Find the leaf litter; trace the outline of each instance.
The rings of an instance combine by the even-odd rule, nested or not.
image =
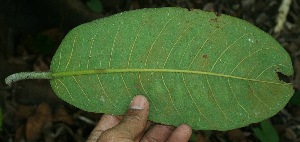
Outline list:
[[[47,91],[49,84],[36,81],[23,81],[27,83],[19,83],[10,88],[5,87],[4,83],[1,81],[1,102],[1,106],[3,114],[3,126],[0,139],[3,141],[13,140],[18,141],[34,139],[42,141],[51,140],[49,141],[70,140],[66,137],[72,137],[71,140],[78,141],[84,141],[95,126],[87,122],[97,122],[102,115],[84,112],[66,104],[58,99],[51,91]],[[218,1],[214,2],[202,1],[175,1],[162,2],[146,1],[142,3],[138,2],[133,2],[123,6],[123,3],[119,1],[112,9],[104,9],[104,13],[109,15],[123,11],[132,9],[148,7],[177,6],[191,8],[202,8],[219,13],[224,13],[244,19],[254,24],[265,31],[271,33],[289,52],[294,62],[294,67],[295,73],[294,77],[282,77],[285,81],[293,83],[295,89],[299,91],[300,87],[299,77],[300,75],[299,57],[300,49],[300,42],[299,44],[300,34],[300,18],[294,15],[299,15],[300,7],[300,3],[296,1],[292,2],[287,18],[286,22],[280,34],[274,34],[272,31],[275,25],[276,13],[280,5],[281,1],[263,2],[264,1],[252,2],[255,0],[246,0],[246,2],[240,3],[233,1]],[[19,61],[12,64],[8,62],[9,60],[1,55],[0,65],[1,79],[12,72],[18,72],[24,70],[42,70],[46,69],[52,56],[33,53],[20,42],[14,52],[21,52],[13,55],[11,59]],[[274,127],[277,131],[281,141],[295,142],[300,140],[300,107],[293,104],[288,104],[282,111],[270,119]],[[259,124],[254,124],[246,127],[225,132],[211,131],[194,131],[194,142],[205,141],[210,142],[233,141],[239,142],[248,141],[258,141],[258,137],[255,137],[251,128],[259,127]],[[42,88],[45,90],[37,89],[41,86],[48,86]],[[32,64],[37,61],[39,65]],[[22,62],[21,66],[18,62]]]

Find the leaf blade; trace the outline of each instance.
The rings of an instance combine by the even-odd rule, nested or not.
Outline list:
[[[226,130],[244,126],[262,120],[275,114],[285,105],[293,93],[292,85],[279,81],[275,71],[279,71],[290,76],[293,72],[290,59],[282,47],[270,36],[244,21],[224,15],[220,16],[198,10],[189,11],[178,8],[161,8],[159,9],[145,9],[123,13],[107,18],[98,20],[79,26],[68,34],[55,55],[51,64],[51,71],[54,79],[50,81],[56,93],[64,100],[84,110],[114,114],[124,114],[132,95],[142,94],[148,97],[151,106],[149,119],[156,122],[178,126],[183,123],[189,124],[193,129],[207,129]]]

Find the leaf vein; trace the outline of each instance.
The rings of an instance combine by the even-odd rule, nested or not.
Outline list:
[[[151,95],[148,95],[148,94],[144,88],[141,78],[140,72],[139,74],[138,72],[138,77],[140,85],[141,85],[142,89],[144,92],[146,96],[148,96],[149,100],[152,102],[154,102],[152,100],[150,96]],[[159,111],[158,110],[154,104],[155,103],[152,103],[152,106],[154,107],[155,111]]]
[[[211,125],[212,126],[215,128],[219,128],[220,127],[211,122],[201,110],[200,108],[195,101],[187,85],[185,81],[185,78],[183,73],[181,73],[182,77],[182,80],[185,87],[188,92],[189,95],[192,100],[193,103],[196,107],[200,115],[202,115]],[[201,123],[200,120],[200,116],[199,119],[199,123]]]
[[[129,88],[128,88],[126,83],[124,79],[122,74],[121,73],[121,78],[126,89],[128,93],[128,95],[132,97],[131,93],[129,92]]]
[[[220,77],[236,79],[240,80],[251,81],[256,82],[273,84],[280,85],[290,85],[290,83],[277,82],[273,82],[264,80],[260,80],[249,78],[242,77],[216,73],[199,71],[185,70],[167,69],[99,69],[95,70],[87,70],[77,71],[59,72],[53,72],[51,77],[56,78],[70,76],[86,75],[93,74],[99,74],[118,73],[131,73],[151,72],[170,73],[179,73],[194,74],[203,75],[216,76]]]
[[[98,82],[99,82],[104,94],[108,100],[111,104],[112,105],[116,108],[118,107],[113,103],[112,102],[110,98],[106,92],[101,80],[100,79],[99,75],[97,75]]]
[[[164,86],[168,93],[168,95],[174,108],[176,111],[176,112],[181,119],[183,122],[184,120],[182,116],[179,112],[177,108],[174,103],[174,99],[173,99],[171,94],[167,86],[166,85],[163,74],[161,72],[162,83],[163,81]]]
[[[211,86],[207,77],[207,74],[206,76],[206,80],[210,91],[214,101],[215,101],[218,108],[226,119],[229,120],[229,121],[234,123],[232,120],[227,117],[224,111],[221,107],[217,100],[216,99],[211,87]],[[228,124],[225,123],[224,125],[226,126]]]
[[[259,52],[265,49],[262,49],[264,48],[260,49],[252,53],[240,61],[233,69],[230,74],[231,75],[240,64],[250,57]],[[266,50],[269,50],[269,48],[266,48]]]
[[[73,103],[74,101],[74,100],[71,94],[65,84],[59,79],[57,79],[64,87],[67,91],[72,101]]]
[[[77,80],[73,75],[72,77],[80,89],[87,99],[89,102],[90,100],[88,97],[88,96],[83,89]]]
[[[227,79],[227,80],[229,87],[230,90],[233,95],[235,100],[238,104],[247,114],[251,116],[256,117],[256,116],[249,112],[245,109],[237,98],[233,90],[229,79]]]
[[[250,89],[253,96],[262,104],[267,108],[270,109],[272,108],[259,99],[257,95],[255,95],[254,89],[250,86],[253,84],[249,84]]]
[[[61,65],[61,52],[59,52],[59,56],[58,65],[56,69],[57,70],[59,70],[59,68]]]
[[[210,71],[211,71],[211,73],[214,68],[216,64],[227,50],[231,47],[233,46],[231,45],[233,45],[238,41],[244,37],[244,36],[248,34],[244,34],[244,35],[240,37],[237,39],[224,50],[216,60],[213,65]]]
[[[177,15],[173,17],[168,20],[161,30],[158,35],[155,39],[153,43],[151,45],[149,50],[147,54],[147,57],[145,59],[145,63],[144,65],[146,68],[148,59],[150,52],[151,54],[152,49],[154,46],[156,42],[161,35],[161,34],[164,30],[165,28],[171,20],[173,20]]]
[[[183,34],[184,33],[191,27],[189,27],[185,29],[183,33],[176,39],[176,41],[173,45],[169,53],[168,54],[163,66],[164,69],[165,67],[165,66],[169,58],[169,57],[173,50],[175,46],[178,42],[183,36]]]
[[[71,49],[70,55],[67,63],[65,67],[65,71],[66,71],[71,60],[73,53],[75,45],[75,43],[79,33],[78,32],[74,38],[73,43]]]
[[[130,49],[130,51],[128,59],[127,68],[129,68],[131,59],[131,56],[137,40],[138,39],[143,26],[144,26],[145,23],[143,23],[142,27],[141,25],[138,32],[136,36],[135,35],[135,39]]]
[[[190,64],[188,68],[189,69],[190,69],[195,60],[198,56],[202,49],[210,38],[217,32],[215,31],[218,31],[217,27],[205,41],[201,46],[193,59]],[[226,23],[223,27],[223,28],[227,25],[230,23]]]
[[[99,29],[92,38],[91,41],[92,39],[91,43],[88,57],[87,64],[87,69],[89,69],[89,66],[92,53],[92,49],[95,41],[95,37],[97,36]]]
[[[121,26],[121,23],[118,27],[117,32],[116,32],[112,46],[110,56],[108,68],[111,68],[111,63],[113,54],[114,48],[116,41],[116,39],[119,33],[119,30]]]
[[[265,71],[270,69],[275,66],[276,66],[278,65],[274,65],[270,66],[261,72],[255,79],[258,79]]]

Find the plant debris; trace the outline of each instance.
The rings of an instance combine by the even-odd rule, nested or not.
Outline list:
[[[283,13],[278,12],[283,2],[279,0],[269,1],[260,1],[250,0],[236,1],[232,0],[224,1],[218,0],[213,2],[206,0],[170,0],[160,1],[146,0],[142,1],[134,0],[129,1],[117,0],[112,1],[108,0],[102,0],[102,13],[95,13],[88,9],[81,0],[74,0],[74,4],[66,3],[60,3],[59,0],[47,0],[43,3],[22,2],[5,0],[0,5],[0,98],[0,103],[2,111],[2,130],[0,133],[0,141],[75,141],[80,142],[86,140],[95,125],[102,115],[82,111],[60,100],[53,92],[48,81],[44,80],[30,80],[18,82],[11,87],[6,86],[3,79],[10,74],[23,71],[45,71],[49,69],[49,65],[52,57],[64,35],[72,28],[82,23],[98,18],[129,10],[144,8],[163,7],[184,7],[190,9],[200,9],[233,16],[243,19],[257,26],[277,39],[290,54],[292,59],[295,73],[293,76],[284,78],[285,81],[293,83],[296,93],[287,106],[276,115],[269,119],[271,126],[275,129],[280,141],[289,142],[300,142],[300,102],[298,97],[300,89],[300,2],[293,0],[288,7],[290,9]],[[260,122],[246,127],[223,132],[217,131],[194,131],[190,141],[193,142],[258,142],[259,138],[252,128],[261,128]],[[276,20],[281,13],[285,17],[278,28]],[[63,10],[52,10],[58,8],[63,9],[64,13],[55,13]],[[46,49],[39,45],[45,45]],[[13,19],[6,17],[14,17]]]

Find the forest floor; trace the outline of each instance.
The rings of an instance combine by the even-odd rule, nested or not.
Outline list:
[[[44,2],[43,4],[35,3],[31,0],[23,2],[4,0],[0,4],[0,15],[0,102],[2,113],[2,127],[0,133],[0,141],[45,141],[49,142],[56,141],[74,141],[78,142],[85,141],[99,119],[101,118],[102,114],[91,113],[80,110],[64,102],[56,96],[51,88],[48,80],[30,80],[17,82],[11,88],[4,83],[4,78],[13,73],[24,71],[48,71],[52,57],[59,45],[61,41],[70,29],[84,22],[118,13],[125,11],[144,8],[163,7],[183,7],[191,9],[200,9],[233,16],[243,19],[255,25],[275,38],[286,50],[292,59],[295,72],[293,76],[285,77],[287,81],[293,83],[296,92],[286,107],[277,114],[263,123],[251,124],[250,126],[228,131],[194,131],[190,142],[259,142],[261,137],[279,137],[280,141],[285,142],[300,142],[300,31],[300,2],[296,0],[292,0],[286,20],[280,32],[274,32],[277,23],[278,11],[281,4],[281,0],[246,0],[242,1],[228,0],[229,1],[218,0],[211,2],[208,0],[167,0],[163,1],[157,0],[102,0],[102,7],[98,13],[89,11],[85,6],[84,2],[89,0],[73,0],[79,3],[75,9],[73,4],[66,3],[61,4],[56,0]],[[55,6],[55,5],[63,5],[58,8],[68,11],[58,14]],[[77,16],[70,16],[66,17],[65,13]],[[264,132],[256,132],[257,128]],[[54,8],[44,8],[45,5]],[[264,127],[264,124],[271,127]],[[275,132],[271,131],[274,127]]]

